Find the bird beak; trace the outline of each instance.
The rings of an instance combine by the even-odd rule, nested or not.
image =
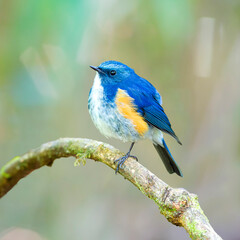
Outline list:
[[[106,74],[98,67],[92,66],[89,67],[96,71],[100,73]]]

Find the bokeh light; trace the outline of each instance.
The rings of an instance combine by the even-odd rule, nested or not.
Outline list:
[[[91,138],[109,143],[125,152],[130,144],[124,144],[116,140],[104,138],[94,126],[88,113],[87,105],[88,95],[95,74],[88,65],[97,65],[106,60],[116,60],[121,61],[134,68],[137,73],[151,82],[159,91],[163,99],[163,106],[183,146],[178,145],[174,140],[166,136],[166,140],[172,153],[182,170],[185,178],[168,174],[151,143],[147,141],[138,142],[133,151],[141,163],[170,185],[174,187],[182,187],[198,195],[201,206],[217,233],[224,239],[239,239],[240,205],[240,149],[240,4],[239,0],[199,1],[155,0],[151,1],[137,0],[130,1],[124,0],[50,0],[4,1],[0,2],[0,166],[14,157],[40,145],[45,142],[62,137],[76,137]],[[184,229],[171,225],[159,212],[155,204],[144,196],[133,186],[104,165],[90,161],[84,166],[74,167],[74,159],[62,159],[55,162],[52,168],[45,167],[31,174],[16,185],[0,202],[0,239],[12,239],[8,236],[19,236],[27,231],[31,232],[29,239],[105,239],[188,239],[187,234]]]

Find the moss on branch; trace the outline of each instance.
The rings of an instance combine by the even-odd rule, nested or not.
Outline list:
[[[146,196],[155,201],[159,208],[161,213],[165,216],[168,221],[177,226],[184,227],[192,239],[222,239],[212,228],[207,218],[204,214],[199,204],[197,196],[188,192],[184,189],[180,188],[173,188],[169,186],[144,167],[139,163],[130,157],[124,165],[124,169],[120,169],[119,172],[122,176],[132,183]],[[17,156],[4,165],[0,171],[0,197],[2,197],[17,184],[17,182],[35,170],[43,166],[52,166],[53,161],[59,158],[72,156],[76,158],[78,162],[86,159],[90,159],[104,163],[115,170],[114,160],[118,158],[123,154],[120,151],[109,145],[104,143],[88,139],[72,138],[63,138],[42,145],[40,147],[30,151],[22,156]]]

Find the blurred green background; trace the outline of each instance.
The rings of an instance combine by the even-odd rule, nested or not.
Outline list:
[[[94,126],[89,116],[87,108],[88,94],[95,74],[88,65],[97,65],[106,60],[116,60],[121,61],[134,68],[137,73],[152,82],[163,97],[163,105],[183,146],[179,145],[167,135],[166,140],[175,158],[183,171],[184,178],[168,174],[151,143],[147,141],[138,142],[132,153],[138,156],[140,162],[173,187],[182,187],[198,195],[202,207],[216,232],[225,239],[239,240],[240,206],[240,70],[240,0],[197,1],[183,0],[154,0],[150,1],[138,0],[103,0],[99,1],[87,0],[26,0],[0,1],[0,166],[12,158],[40,145],[45,142],[62,137],[77,137],[90,138],[107,142],[124,151],[128,151],[129,145],[112,139],[105,139]],[[90,161],[84,166],[74,167],[74,159],[62,159],[55,162],[52,168],[45,167],[31,174],[16,185],[0,202],[0,239],[49,239],[53,240],[76,239],[189,239],[185,230],[172,225],[161,215],[155,204],[140,193],[136,188],[102,164]]]

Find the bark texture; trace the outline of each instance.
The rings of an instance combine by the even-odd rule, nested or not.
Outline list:
[[[145,195],[154,201],[158,206],[160,211],[166,218],[171,223],[178,226],[184,227],[192,239],[222,239],[214,230],[211,226],[207,218],[204,214],[198,202],[198,197],[182,188],[173,188],[168,185],[157,177],[142,165],[130,157],[124,164],[124,169],[120,169],[120,174],[134,185]],[[11,189],[16,185],[19,180],[23,178],[36,169],[46,165],[51,166],[54,160],[60,158],[73,156],[79,161],[85,161],[86,159],[90,159],[104,163],[115,170],[117,168],[113,161],[123,155],[121,152],[110,145],[100,142],[88,139],[72,138],[63,138],[45,144],[21,156],[16,157],[3,166],[0,171],[0,197],[2,197]]]

